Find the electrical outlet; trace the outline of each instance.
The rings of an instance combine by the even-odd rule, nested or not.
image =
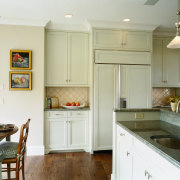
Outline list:
[[[135,119],[143,119],[144,118],[144,114],[142,113],[135,113]]]

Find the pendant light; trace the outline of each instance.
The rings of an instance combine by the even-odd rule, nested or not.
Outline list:
[[[167,45],[167,48],[172,48],[177,49],[175,48],[180,48],[180,0],[178,0],[178,9],[177,14],[178,18],[177,23],[175,23],[176,28],[177,30],[175,38]]]

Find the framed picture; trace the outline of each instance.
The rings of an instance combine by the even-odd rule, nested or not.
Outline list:
[[[27,50],[10,50],[10,69],[18,70],[22,69],[20,70],[30,70],[31,68],[31,51]]]
[[[9,89],[12,90],[30,90],[32,89],[31,82],[31,72],[20,72],[16,71],[12,72],[13,71],[9,72]]]

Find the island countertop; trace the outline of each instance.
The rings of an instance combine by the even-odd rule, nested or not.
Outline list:
[[[158,135],[173,135],[180,136],[180,127],[163,121],[161,120],[149,120],[147,121],[123,121],[117,122],[117,125],[121,126],[123,128],[127,131],[149,147],[160,155],[162,156],[177,167],[180,168],[180,150],[178,149],[174,149],[168,148],[157,143],[150,138],[151,136]]]

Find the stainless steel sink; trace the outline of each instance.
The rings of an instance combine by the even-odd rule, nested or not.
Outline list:
[[[180,149],[180,136],[170,135],[157,135],[149,137],[154,141],[163,146],[174,149]]]

